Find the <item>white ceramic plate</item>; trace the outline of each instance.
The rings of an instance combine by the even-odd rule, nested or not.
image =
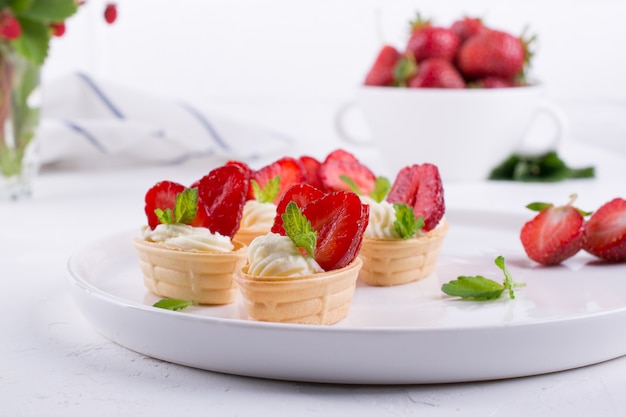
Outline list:
[[[435,273],[421,281],[397,287],[379,288],[358,284],[349,316],[334,326],[326,327],[255,322],[247,320],[240,304],[216,307],[194,307],[178,312],[150,307],[159,298],[145,290],[131,240],[134,232],[123,233],[91,244],[69,260],[70,288],[82,312],[104,336],[125,347],[155,358],[202,369],[234,374],[287,380],[369,384],[438,383],[509,378],[559,371],[596,363],[626,355],[626,265],[602,264],[583,252],[559,266],[546,268],[528,261],[519,243],[518,232],[527,217],[509,213],[452,211],[446,215],[451,226]],[[502,281],[503,275],[493,262],[497,255],[503,255],[514,278],[528,286],[517,290],[515,300],[504,298],[488,302],[465,301],[447,297],[440,290],[442,284],[462,275],[481,275]]]

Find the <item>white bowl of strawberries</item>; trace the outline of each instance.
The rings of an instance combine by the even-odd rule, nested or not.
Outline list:
[[[339,136],[349,142],[375,145],[389,167],[402,166],[417,162],[428,162],[438,165],[444,180],[485,180],[492,169],[512,153],[524,151],[524,144],[532,143],[534,153],[555,149],[566,134],[567,122],[561,110],[544,98],[544,87],[536,82],[529,81],[528,71],[532,55],[529,48],[535,38],[528,39],[486,26],[481,20],[467,17],[458,20],[449,26],[438,26],[429,21],[418,19],[414,22],[407,42],[401,49],[387,43],[380,49],[352,103],[341,108],[335,121]],[[364,140],[355,137],[347,124],[346,112],[354,103],[360,109],[372,136]],[[534,123],[540,116],[549,121],[548,128],[540,132],[540,138],[529,138]]]

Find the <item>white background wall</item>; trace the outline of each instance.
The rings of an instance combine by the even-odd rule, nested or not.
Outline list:
[[[327,135],[333,135],[332,116],[339,105],[350,98],[355,86],[361,82],[382,41],[404,46],[408,22],[418,10],[424,15],[433,17],[437,23],[446,24],[465,14],[480,16],[492,26],[519,33],[527,26],[539,36],[533,74],[547,86],[549,96],[561,105],[570,119],[572,139],[608,144],[626,140],[626,27],[623,23],[626,12],[626,2],[611,0],[527,0],[523,2],[484,0],[409,1],[405,0],[332,0],[303,1],[285,0],[118,0],[119,20],[112,26],[106,26],[101,16],[105,0],[89,0],[80,12],[68,21],[66,36],[54,40],[44,72],[44,82],[66,73],[79,70],[150,93],[184,99],[201,108],[268,125],[300,139],[312,142]]]

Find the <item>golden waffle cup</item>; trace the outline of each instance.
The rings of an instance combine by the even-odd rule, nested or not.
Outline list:
[[[140,267],[143,273],[145,286],[152,292],[158,296],[185,300],[193,300],[199,304],[214,305],[232,304],[236,299],[238,291],[233,275],[245,265],[247,258],[247,247],[241,243],[233,240],[235,247],[232,252],[211,252],[191,250],[184,250],[165,246],[161,244],[147,241],[136,236],[133,242],[140,261]]]
[[[259,236],[263,236],[269,233],[270,231],[269,229],[251,228],[240,228],[235,235],[233,239],[238,241],[242,243],[247,246],[249,246],[250,242],[255,238]]]
[[[372,286],[391,286],[400,285],[419,280],[429,275],[435,268],[444,239],[449,227],[446,221],[442,220],[441,224],[434,229],[416,238],[404,240],[398,239],[380,239],[364,238],[359,256],[364,263],[360,272],[360,279],[365,283]]]
[[[296,278],[266,277],[252,276],[247,274],[247,265],[236,276],[245,309],[249,319],[260,321],[322,325],[331,325],[346,317],[350,308],[362,262],[358,257],[352,263],[341,269]]]

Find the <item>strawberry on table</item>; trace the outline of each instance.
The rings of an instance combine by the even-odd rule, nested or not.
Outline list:
[[[584,217],[588,214],[573,206],[576,196],[574,194],[565,206],[556,206],[550,203],[531,203],[527,207],[532,210],[540,212],[534,218],[523,225],[520,234],[521,242],[529,258],[543,265],[556,265],[578,253],[585,243],[586,238],[584,228]]]
[[[398,173],[386,200],[391,203],[405,203],[413,208],[414,214],[416,218],[421,216],[424,220],[424,230],[429,231],[435,228],[439,223],[445,212],[445,205],[443,185],[437,166],[429,163],[420,164],[415,164],[401,169]]]
[[[394,47],[390,45],[384,45],[379,52],[372,66],[366,76],[364,83],[364,85],[371,86],[391,86],[395,84],[394,69],[401,57],[400,52]]]
[[[590,218],[585,225],[586,240],[583,246],[584,250],[602,259],[614,262],[622,262],[626,261],[626,201],[622,198],[616,198],[602,205]]]
[[[341,149],[337,149],[327,155],[326,159],[322,163],[319,170],[320,179],[325,190],[328,191],[351,191],[351,186],[342,179],[343,176],[350,178],[356,185],[363,194],[368,194],[374,189],[376,181],[376,176],[368,167],[360,162],[353,154]]]
[[[408,82],[408,87],[415,88],[465,88],[466,85],[464,80],[453,64],[446,60],[438,58],[432,58],[422,61],[417,68],[417,74]]]

